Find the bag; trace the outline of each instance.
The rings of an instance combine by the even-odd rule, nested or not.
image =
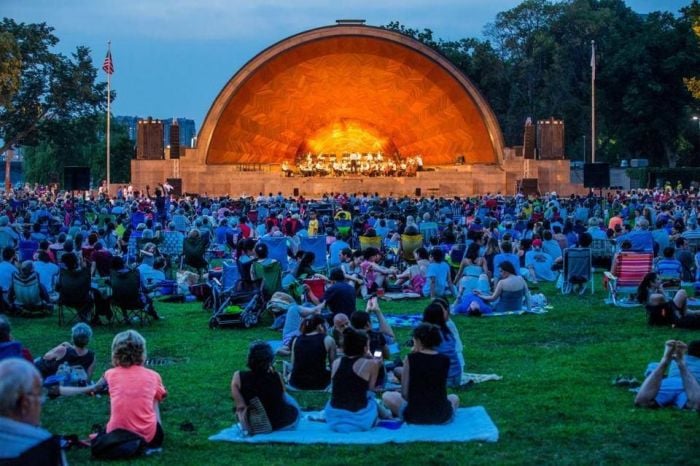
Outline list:
[[[106,460],[131,458],[142,454],[146,447],[147,443],[143,438],[134,433],[124,429],[116,429],[109,433],[98,434],[91,442],[91,450],[93,458]]]
[[[249,435],[263,434],[272,432],[272,427],[266,412],[262,403],[258,397],[255,397],[248,401],[248,407],[246,413],[246,418],[245,422],[247,425],[247,431]]]
[[[541,293],[537,294],[535,294],[531,296],[531,306],[537,308],[545,307],[548,304],[547,299],[545,295]]]

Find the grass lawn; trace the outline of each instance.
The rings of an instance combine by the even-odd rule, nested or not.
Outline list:
[[[166,438],[163,452],[136,462],[175,465],[246,464],[269,465],[310,464],[557,464],[696,464],[700,461],[699,414],[672,409],[648,410],[633,408],[633,394],[610,383],[617,374],[633,375],[641,380],[647,363],[660,359],[664,341],[671,338],[687,341],[700,337],[697,332],[646,326],[643,308],[622,309],[605,306],[602,291],[594,295],[561,297],[551,286],[542,288],[555,308],[545,315],[492,318],[455,317],[465,348],[464,352],[468,372],[497,373],[504,378],[455,391],[465,406],[483,405],[501,431],[498,443],[432,443],[428,437],[425,443],[360,447],[264,445],[243,445],[207,441],[208,436],[233,423],[230,381],[233,370],[244,368],[248,344],[252,339],[279,339],[279,334],[267,329],[267,322],[251,330],[234,329],[212,330],[208,328],[209,313],[202,310],[199,303],[160,304],[157,310],[167,318],[139,331],[147,338],[149,357],[189,358],[189,361],[156,368],[170,394],[161,407]],[[86,435],[94,423],[106,424],[109,411],[109,398],[75,397],[47,401],[43,408],[42,424],[53,433]],[[36,357],[69,337],[70,329],[58,327],[56,317],[41,319],[12,319],[14,337],[27,345]],[[108,368],[111,339],[123,327],[98,327],[92,345],[98,356],[97,376]],[[381,304],[386,313],[420,313],[428,300]],[[327,399],[324,395],[295,395],[303,408],[320,409]],[[90,462],[89,450],[74,450],[67,453],[71,465]],[[406,342],[410,330],[398,329],[398,342]],[[185,432],[179,428],[185,421],[194,424],[195,432]]]

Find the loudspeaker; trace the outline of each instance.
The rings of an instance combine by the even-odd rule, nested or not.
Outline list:
[[[170,159],[180,159],[180,129],[176,119],[173,123],[170,127],[170,137],[169,141],[170,147]]]
[[[584,179],[583,183],[585,188],[606,188],[610,186],[610,171],[608,163],[586,163],[584,166]]]
[[[420,197],[422,196],[422,192],[420,187],[416,187],[418,188],[415,188],[415,195],[416,197]]]
[[[64,168],[64,189],[68,191],[83,190],[81,191],[90,190],[90,171],[89,167],[79,166],[68,166]]]
[[[537,195],[539,191],[538,184],[538,178],[523,178],[520,185],[521,191],[526,195]]]
[[[177,196],[181,196],[182,194],[182,179],[180,178],[167,178],[167,183],[171,185],[173,187],[172,194],[176,195]]]
[[[299,197],[300,191],[299,193],[299,188],[294,188],[293,191],[293,196],[295,197]]]

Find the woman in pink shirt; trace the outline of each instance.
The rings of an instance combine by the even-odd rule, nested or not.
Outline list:
[[[157,448],[162,445],[164,434],[160,421],[159,403],[166,397],[167,392],[158,373],[143,366],[146,359],[146,343],[144,338],[135,330],[128,330],[115,335],[112,344],[112,362],[114,367],[106,371],[103,377],[92,387],[86,387],[83,391],[99,391],[106,386],[109,390],[111,408],[109,421],[106,427],[106,434],[120,428],[138,435],[144,439],[148,448]]]

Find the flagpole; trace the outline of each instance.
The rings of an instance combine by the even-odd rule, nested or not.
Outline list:
[[[595,163],[596,136],[595,121],[595,87],[596,69],[595,42],[593,39],[591,42],[591,48],[592,52],[591,61],[592,72],[591,77],[591,163]]]
[[[107,73],[108,80],[107,83],[107,108],[106,131],[106,180],[107,182],[106,191],[109,196],[111,179],[110,178],[110,127],[111,113],[110,109],[111,93],[111,73]],[[108,43],[108,53],[111,57],[111,40]]]

